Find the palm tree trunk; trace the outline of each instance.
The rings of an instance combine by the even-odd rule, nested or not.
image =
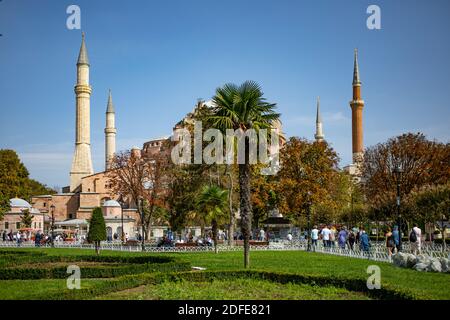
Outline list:
[[[229,171],[228,172],[229,177],[230,181],[230,185],[228,197],[229,197],[229,208],[230,216],[228,232],[228,245],[231,246],[234,244],[234,232],[235,216],[233,210],[232,202],[233,182],[231,168],[231,166],[228,166]]]
[[[214,220],[212,222],[212,229],[214,244],[215,253],[217,254],[218,252],[217,244],[218,238],[218,229],[217,231],[218,227],[217,222],[218,221]]]
[[[246,143],[245,154],[246,152],[246,160],[244,164],[239,164],[239,173],[240,195],[240,202],[241,224],[241,228],[244,239],[244,268],[249,268],[249,252],[250,250],[249,243],[251,231],[251,214],[250,183],[250,165],[248,162],[248,143]]]

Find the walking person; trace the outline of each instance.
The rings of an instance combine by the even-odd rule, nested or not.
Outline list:
[[[353,230],[350,230],[348,237],[348,241],[349,247],[351,251],[354,251],[354,246],[356,239],[356,238],[355,234]]]
[[[347,238],[348,234],[345,225],[340,231],[338,235],[338,244],[341,249],[345,249],[346,244],[347,242]]]
[[[325,247],[329,247],[330,245],[330,238],[331,230],[326,226],[321,230],[320,234],[321,234],[324,246]]]
[[[329,246],[335,247],[336,233],[337,233],[335,228],[334,226],[330,228],[330,244]]]
[[[390,229],[388,229],[386,235],[385,233],[386,241],[386,245],[388,252],[389,258],[390,260],[393,253],[395,247],[395,243],[393,234]]]
[[[316,249],[319,237],[319,229],[318,231],[317,226],[314,226],[312,230],[311,231],[312,248],[314,252]]]
[[[409,238],[409,239],[411,243],[411,248],[414,254],[414,255],[421,254],[421,230],[416,223],[414,226],[411,231]]]
[[[367,254],[369,258],[370,256],[370,249],[371,245],[370,243],[370,239],[368,235],[363,228],[360,232],[361,233],[360,238],[360,247],[364,254]]]
[[[399,230],[397,225],[395,225],[393,230],[392,233],[396,250],[397,254],[400,250],[400,235]]]

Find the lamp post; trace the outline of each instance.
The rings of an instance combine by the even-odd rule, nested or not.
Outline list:
[[[307,251],[311,251],[311,228],[310,224],[311,214],[311,194],[312,194],[309,190],[307,194],[308,195],[307,202],[307,226],[308,232],[307,237]]]
[[[403,171],[399,164],[394,168],[394,170],[393,171],[396,177],[397,189],[397,193],[396,204],[397,208],[398,226],[399,238],[398,251],[401,251],[402,247],[402,241],[401,220],[401,209],[400,186],[400,182]]]
[[[54,213],[55,207],[53,204],[50,206],[51,216],[51,246],[54,247]]]
[[[124,234],[123,230],[124,226],[123,213],[124,206],[125,204],[121,197],[118,201],[121,207],[121,229],[120,240],[122,243],[123,245],[124,241]]]
[[[144,227],[144,199],[142,198],[139,199],[140,205],[139,203],[141,217],[141,221],[142,237],[142,244],[141,242],[142,251],[145,251],[145,244]]]

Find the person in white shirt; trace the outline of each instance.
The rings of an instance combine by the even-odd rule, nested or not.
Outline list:
[[[415,242],[411,242],[412,248],[413,251],[415,255],[420,254],[421,254],[421,230],[416,223],[414,226],[412,230],[416,235],[416,240]]]
[[[260,229],[259,236],[259,241],[264,241],[265,239],[265,231],[262,229]]]
[[[312,245],[313,250],[315,251],[315,247],[316,248],[319,236],[319,231],[316,226],[315,225],[311,231],[311,235]]]
[[[320,233],[321,234],[324,245],[324,247],[328,247],[331,246],[330,239],[331,230],[326,226],[325,226]]]
[[[292,241],[292,237],[293,238],[291,233],[288,233],[287,238],[288,241]]]

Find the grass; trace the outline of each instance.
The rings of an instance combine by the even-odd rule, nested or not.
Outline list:
[[[0,299],[15,300],[45,300],[47,295],[53,294],[69,290],[67,287],[66,279],[42,279],[38,280],[0,280]],[[106,280],[104,279],[83,279],[80,284],[82,289],[86,289],[91,288]]]
[[[237,300],[333,300],[366,300],[369,298],[361,293],[349,291],[345,289],[328,286],[321,287],[304,284],[283,284],[260,280],[248,279],[235,279],[237,280],[227,281],[215,280],[211,282],[192,282],[184,280],[176,282],[166,281],[160,284],[142,286],[127,290],[116,292],[100,297],[100,299],[117,300]]]
[[[378,265],[381,270],[381,286],[410,293],[420,299],[439,299],[450,300],[450,291],[448,287],[450,283],[450,274],[434,273],[423,273],[412,270],[399,268],[387,263],[322,254],[297,251],[253,251],[251,255],[251,269],[284,273],[290,273],[308,276],[324,276],[333,279],[358,279],[364,281],[368,278],[367,267],[371,265]],[[236,291],[221,292],[223,299],[237,299],[243,296],[243,292],[247,290],[253,291],[255,286],[266,286],[269,297],[280,295],[280,299],[304,299],[299,296],[318,297],[330,289],[329,295],[335,297],[340,293],[333,294],[333,290],[346,290],[335,287],[326,288],[322,287],[323,293],[313,286],[298,284],[294,285],[290,291],[281,297],[290,285],[251,279],[258,282],[254,285],[240,279],[231,281],[219,281],[210,283],[200,282],[192,283],[186,282],[176,283],[178,297],[164,292],[175,283],[159,284],[155,287],[147,286],[140,288],[141,293],[128,290],[124,291],[125,296],[136,297],[140,295],[144,298],[184,299],[183,292],[193,291],[195,295],[199,294],[198,299],[214,299],[215,293],[209,291],[220,291],[221,287],[234,286]],[[194,253],[150,254],[106,251],[102,254],[114,256],[133,255],[170,256],[189,263],[193,266],[204,267],[211,271],[228,270],[242,270],[243,260],[242,252]],[[43,280],[25,281],[13,280],[11,281],[0,281],[0,299],[13,299],[18,295],[17,291],[23,291],[22,297],[39,295],[44,298],[47,291],[65,290],[65,280]],[[92,255],[92,250],[68,249],[22,249],[35,252],[38,250],[49,255]],[[100,280],[89,280],[81,279],[82,286],[95,286]],[[214,290],[203,290],[209,285],[214,285]],[[297,296],[292,292],[299,291]],[[341,292],[345,297],[346,291]]]

